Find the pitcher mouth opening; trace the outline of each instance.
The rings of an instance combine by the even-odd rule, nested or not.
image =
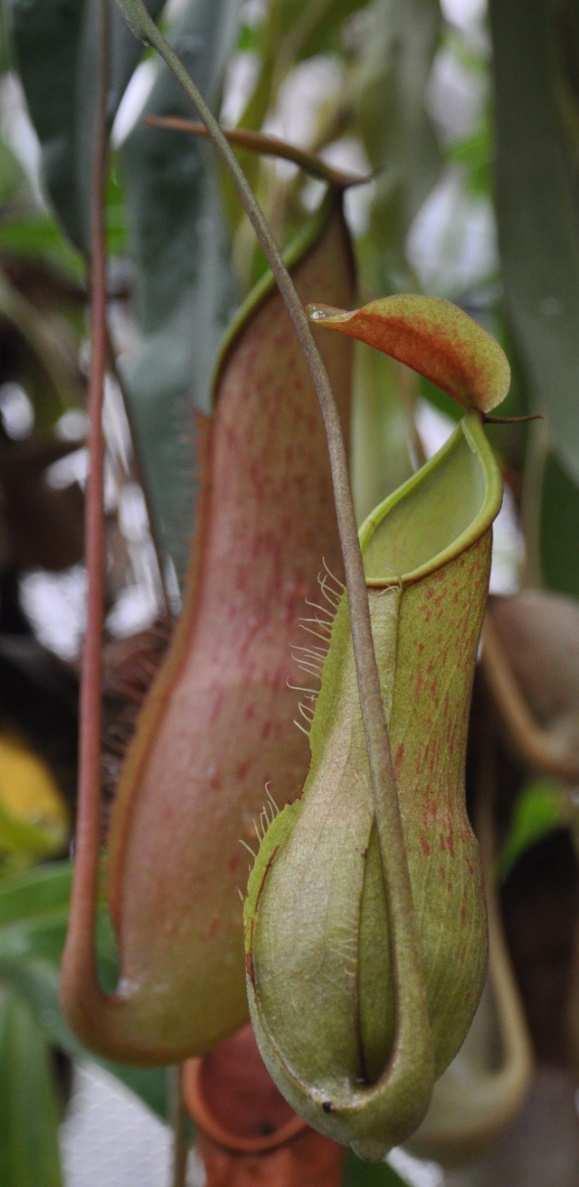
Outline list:
[[[274,1084],[260,1057],[251,1027],[247,1025],[230,1038],[218,1044],[214,1050],[203,1057],[185,1062],[183,1073],[183,1091],[186,1107],[200,1130],[216,1144],[233,1153],[259,1155],[282,1147],[310,1129],[307,1123],[291,1109]]]
[[[501,504],[500,475],[478,413],[469,413],[462,418],[454,432],[438,452],[405,483],[379,505],[367,518],[360,531],[367,585],[373,590],[412,584],[445,565],[478,538],[492,522]],[[421,506],[424,505],[423,530],[417,531]],[[465,491],[463,500],[456,500],[456,489]]]

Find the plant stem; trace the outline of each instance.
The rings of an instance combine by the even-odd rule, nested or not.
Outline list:
[[[336,189],[344,189],[367,184],[371,176],[350,174],[329,165],[309,150],[302,149],[276,137],[262,132],[233,128],[221,130],[229,144],[239,148],[279,159],[283,159],[299,166],[305,173],[327,182]],[[206,138],[210,135],[205,124],[174,116],[161,116],[149,115],[145,121],[148,126],[168,129]]]
[[[308,319],[266,220],[221,129],[190,76],[149,15],[142,0],[116,0],[137,37],[157,50],[199,113],[222,160],[236,184],[243,207],[267,259],[292,322],[310,372],[319,403],[327,440],[339,534],[344,563],[357,679],[368,754],[373,799],[389,912],[393,924],[398,1016],[397,1040],[393,1057],[384,1074],[386,1082],[399,1083],[407,1076],[412,1079],[412,1093],[425,1095],[425,1109],[432,1085],[432,1046],[403,830],[371,628],[369,604],[348,473],[348,467],[340,421],[325,365],[316,346]]]
[[[102,420],[107,352],[105,195],[108,157],[107,107],[110,61],[109,43],[110,25],[109,0],[99,0],[99,78],[91,184],[90,239],[91,353],[88,404],[89,426],[88,439],[89,471],[85,502],[85,526],[87,582],[87,621],[82,662],[80,705],[79,781],[76,838],[78,857],[74,867],[74,882],[66,947],[63,962],[62,987],[73,992],[85,981],[92,986],[96,979],[96,964],[93,941],[98,882],[101,821],[100,788],[100,760],[102,721],[102,650],[105,552],[103,502],[104,442]]]

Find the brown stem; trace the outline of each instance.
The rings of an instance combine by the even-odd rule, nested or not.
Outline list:
[[[528,423],[534,421],[541,421],[545,419],[542,413],[533,414],[527,414],[519,416],[496,416],[484,413],[483,416],[483,423],[488,424],[503,425]]]
[[[107,351],[105,194],[108,157],[107,98],[109,78],[110,13],[108,0],[101,0],[99,7],[99,78],[91,184],[90,239],[91,354],[88,403],[89,423],[88,443],[89,469],[85,506],[87,588],[87,622],[82,663],[80,701],[81,731],[79,757],[79,783],[76,837],[78,859],[75,863],[68,933],[62,967],[61,990],[64,1002],[72,1007],[69,1013],[91,1011],[94,991],[98,985],[94,945],[95,914],[97,906],[101,818],[100,781],[102,651],[105,553],[103,503],[103,478],[104,444],[102,418]]]
[[[320,178],[339,190],[367,184],[371,177],[351,174],[335,169],[309,151],[288,143],[281,139],[262,132],[234,128],[222,130],[228,142],[235,147],[257,152],[261,155],[268,155],[291,162],[312,175]],[[202,123],[174,116],[151,116],[146,117],[145,123],[149,126],[187,133],[197,137],[210,138],[210,134],[206,126]]]

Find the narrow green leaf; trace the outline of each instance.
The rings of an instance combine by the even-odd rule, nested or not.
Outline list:
[[[58,1109],[46,1038],[29,1007],[14,991],[0,986],[0,1181],[4,1187],[63,1187],[58,1142]]]
[[[50,821],[47,827],[39,826],[14,816],[10,813],[0,804],[0,855],[6,851],[13,854],[20,854],[25,859],[40,858],[56,851],[62,851],[64,838],[63,830],[55,827],[54,822]]]
[[[368,0],[318,0],[305,6],[302,0],[282,0],[275,5],[279,10],[280,16],[278,30],[280,40],[290,39],[294,46],[294,61],[305,60],[317,54],[335,52],[343,48],[344,23],[356,12],[368,4]]]
[[[156,535],[173,559],[180,577],[185,569],[191,532],[195,496],[196,414],[211,412],[210,380],[218,345],[233,306],[234,291],[229,248],[225,236],[211,149],[194,138],[163,129],[146,127],[140,119],[120,154],[125,186],[132,251],[136,266],[136,295],[141,344],[128,376],[132,417],[153,509]],[[200,0],[188,6],[172,40],[207,99],[214,105],[220,92],[225,64],[236,35],[238,0]],[[192,107],[165,66],[160,67],[159,77],[142,115],[192,115]]]
[[[24,90],[30,115],[41,144],[43,177],[49,201],[72,242],[82,251],[88,244],[89,193],[98,66],[97,33],[98,0],[8,0],[16,64]],[[111,85],[107,112],[111,122],[142,51],[141,47],[130,34],[121,15],[115,8],[111,15]],[[155,18],[161,10],[165,0],[149,0],[147,7]]]
[[[75,279],[83,279],[83,265],[78,253],[72,246],[59,225],[51,214],[40,212],[28,212],[13,218],[7,218],[0,227],[0,249],[4,253],[33,257],[42,256],[60,272],[71,274]]]
[[[28,920],[33,919],[46,918],[67,910],[70,892],[71,872],[70,862],[58,862],[45,867],[41,866],[30,870],[25,874],[4,883],[0,888],[0,946],[4,929],[14,924],[22,925]]]
[[[560,786],[547,778],[533,780],[526,785],[517,799],[508,835],[504,843],[498,862],[498,874],[503,881],[510,873],[517,861],[528,848],[537,843],[555,829],[566,826],[565,803]]]
[[[497,188],[499,235],[507,304],[534,407],[548,413],[556,451],[569,474],[579,479],[579,444],[577,327],[579,323],[579,236],[574,145],[561,97],[563,74],[556,38],[554,7],[549,0],[538,0],[522,6],[518,0],[490,0],[494,52]]]
[[[28,195],[28,180],[19,159],[4,139],[0,139],[0,201],[3,207],[23,195]]]

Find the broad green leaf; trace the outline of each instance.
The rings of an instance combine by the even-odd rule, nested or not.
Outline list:
[[[538,0],[522,7],[518,0],[490,0],[495,86],[496,182],[498,225],[507,307],[529,390],[535,409],[548,414],[557,453],[568,474],[579,481],[579,385],[577,345],[577,327],[579,323],[579,216],[577,204],[576,150],[571,131],[572,123],[562,107],[563,71],[553,4],[548,0]]]
[[[3,984],[0,976],[0,1182],[6,1187],[63,1187],[58,1142],[58,1109],[53,1075],[50,1065],[48,1044],[38,1021],[22,998]]]
[[[503,880],[507,877],[518,860],[526,850],[554,830],[565,826],[568,814],[561,787],[549,779],[536,779],[527,784],[518,796],[511,821],[509,832],[503,844],[498,863],[498,873]]]
[[[65,1022],[59,1006],[59,967],[67,929],[71,876],[70,862],[61,862],[33,869],[0,883],[0,979],[28,1008],[39,1022],[46,1037],[53,1043],[60,1045],[73,1059],[87,1059],[88,1054]],[[165,1071],[155,1069],[133,1068],[100,1059],[101,1064],[140,1097],[144,1103],[163,1119],[167,1116]],[[103,910],[97,934],[99,965],[106,984],[115,984],[116,968],[113,942],[107,917]]]
[[[407,942],[408,919],[395,931],[390,904],[396,900],[382,841],[385,827],[375,814],[354,662],[347,597],[330,580],[317,617],[326,624],[328,649],[314,712],[305,694],[299,704],[305,720],[314,716],[310,735],[311,765],[302,798],[279,814],[266,833],[249,881],[245,909],[248,1000],[261,1055],[286,1099],[313,1127],[375,1160],[410,1135],[425,1114],[433,1083],[457,1052],[470,1025],[484,983],[486,924],[478,848],[465,812],[463,779],[471,687],[488,587],[492,522],[501,503],[500,475],[477,414],[468,415],[439,453],[370,515],[360,533],[375,645],[394,764],[422,965],[424,997],[408,999],[408,985],[399,980],[400,946]],[[407,1018],[406,1043],[416,1043],[411,1055],[399,1039],[400,1017]]]
[[[229,246],[220,212],[219,195],[211,147],[175,132],[143,125],[146,115],[193,115],[192,107],[165,66],[160,65],[158,79],[140,119],[120,153],[130,231],[130,246],[135,263],[136,310],[141,343],[127,370],[132,421],[154,517],[155,534],[175,564],[180,580],[185,572],[193,528],[198,482],[199,415],[211,413],[211,375],[219,342],[234,305],[234,289]],[[225,65],[236,34],[239,0],[197,0],[186,7],[180,24],[173,30],[173,43],[209,103],[214,106],[220,93]]]
[[[340,557],[325,435],[307,367],[281,298],[268,273],[238,315],[221,352],[215,378],[214,411],[202,456],[202,499],[197,534],[202,553],[191,557],[186,599],[177,632],[138,722],[135,737],[122,771],[109,831],[109,899],[118,937],[123,993],[99,1003],[89,1026],[82,1013],[84,983],[65,985],[69,1016],[98,1050],[140,1062],[174,1062],[205,1051],[246,1020],[241,907],[237,892],[245,883],[248,859],[239,841],[252,845],[254,820],[262,810],[268,782],[276,802],[285,803],[299,793],[307,767],[306,740],[293,723],[296,696],[286,685],[301,683],[301,668],[292,661],[291,644],[302,658],[310,637],[300,629],[300,617],[311,615],[303,599],[315,597],[322,553],[339,570]],[[306,301],[320,285],[326,293],[353,293],[351,246],[338,195],[331,194],[287,259],[301,298]],[[326,335],[320,344],[347,432],[350,416],[351,342]]]
[[[74,245],[86,253],[89,240],[88,226],[93,128],[96,106],[98,57],[97,21],[99,0],[8,0],[16,65],[23,86],[30,115],[40,141],[42,153],[42,175],[50,203]],[[108,105],[108,115],[111,122],[143,49],[130,34],[124,21],[113,4],[111,8],[111,83]],[[155,18],[161,10],[165,0],[149,0],[147,7]]]

